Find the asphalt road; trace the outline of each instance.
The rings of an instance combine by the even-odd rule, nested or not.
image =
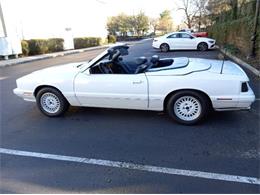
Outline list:
[[[17,78],[36,70],[59,64],[88,60],[96,56],[102,50],[96,50],[83,53],[43,60],[0,69],[0,83],[1,93],[0,97],[1,141],[0,147],[11,149],[35,152],[118,161],[172,168],[251,177],[260,178],[260,146],[259,142],[260,134],[260,107],[259,100],[255,102],[250,111],[223,112],[213,113],[209,115],[207,120],[202,124],[188,127],[176,124],[163,113],[143,111],[93,108],[71,108],[65,116],[60,118],[48,118],[41,114],[34,103],[26,102],[15,96],[12,92]],[[87,164],[30,157],[1,154],[0,193],[7,193],[108,193],[260,193],[260,185],[224,181],[185,176],[164,174],[144,171]],[[161,53],[151,48],[151,41],[145,41],[134,45],[130,49],[131,57],[137,57],[141,55],[149,57],[155,54],[165,57],[171,57],[182,56],[208,58],[218,58],[218,50],[204,52],[190,51],[177,51],[166,53]],[[251,85],[258,98],[260,85],[258,79],[249,74],[251,81]]]

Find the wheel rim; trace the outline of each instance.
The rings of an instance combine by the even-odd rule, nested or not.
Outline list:
[[[202,108],[201,109],[201,105],[199,101],[199,100],[192,96],[184,96],[177,99],[177,100],[174,105],[174,112],[177,117],[185,121],[191,121],[196,119],[200,116]]]
[[[206,44],[200,44],[199,46],[199,50],[204,51],[208,48],[207,47]]]
[[[41,106],[43,109],[45,111],[49,113],[55,113],[59,110],[61,105],[60,106],[60,101],[58,97],[55,94],[51,93],[47,92],[49,93],[45,93],[42,95],[40,100]]]
[[[164,43],[161,47],[161,49],[163,52],[167,52],[168,50],[168,46],[165,44]]]

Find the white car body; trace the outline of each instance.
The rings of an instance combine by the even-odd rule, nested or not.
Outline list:
[[[164,110],[164,104],[167,98],[170,94],[179,90],[196,90],[208,96],[214,109],[219,111],[226,110],[249,109],[252,103],[255,99],[254,93],[248,84],[249,79],[243,70],[237,65],[230,61],[210,60],[206,59],[186,58],[175,58],[172,65],[165,67],[153,68],[146,72],[137,74],[91,74],[90,69],[92,65],[97,63],[101,57],[107,54],[107,50],[88,63],[75,63],[52,67],[37,71],[16,80],[17,88],[13,90],[15,94],[27,101],[36,101],[35,97],[38,90],[43,87],[49,86],[58,89],[72,106],[100,107],[130,109],[149,110],[160,111]],[[243,92],[241,89],[243,83],[247,86],[247,90]]]
[[[208,49],[213,49],[215,46],[216,41],[213,39],[202,37],[196,37],[186,32],[172,32],[160,37],[154,38],[152,45],[154,48],[159,49],[161,48],[162,44],[166,44],[169,46],[170,50],[197,50],[200,43],[206,43],[208,47]]]

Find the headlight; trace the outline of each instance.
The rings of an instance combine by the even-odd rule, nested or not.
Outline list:
[[[209,43],[214,43],[216,41],[210,40]]]

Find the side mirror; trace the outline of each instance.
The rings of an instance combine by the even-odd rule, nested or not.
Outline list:
[[[194,37],[192,36],[190,36],[190,39],[194,39]]]

